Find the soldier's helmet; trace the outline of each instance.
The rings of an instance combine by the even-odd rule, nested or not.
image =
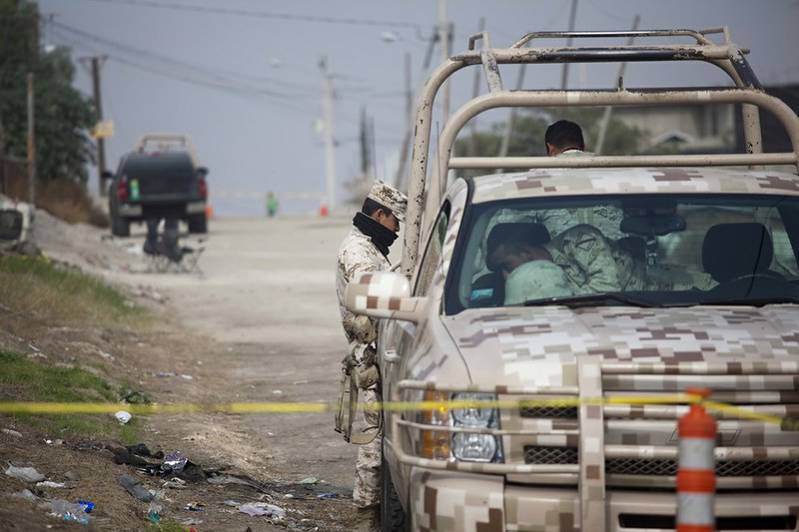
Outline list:
[[[407,196],[393,187],[381,181],[376,181],[371,188],[367,197],[387,208],[395,215],[400,222],[404,222],[407,206]]]
[[[554,297],[575,295],[564,271],[561,267],[552,262],[544,260],[535,260],[523,264],[513,270],[506,280],[505,304],[509,305],[522,303],[532,300]]]

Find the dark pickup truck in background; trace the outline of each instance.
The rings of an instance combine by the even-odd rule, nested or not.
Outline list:
[[[112,234],[116,236],[130,236],[130,222],[141,222],[151,218],[177,218],[186,221],[190,233],[206,233],[208,229],[206,210],[208,191],[206,180],[207,168],[197,165],[193,149],[187,137],[179,135],[147,135],[140,140],[135,150],[122,157],[117,171],[112,179],[109,191],[109,208]]]

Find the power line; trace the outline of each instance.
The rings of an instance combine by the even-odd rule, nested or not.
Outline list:
[[[222,82],[236,83],[240,80],[232,78],[248,78],[252,81],[270,83],[281,85],[294,90],[298,89],[312,94],[318,91],[308,86],[277,79],[261,76],[254,76],[221,70],[214,71],[202,66],[190,63],[168,56],[101,37],[77,28],[59,22],[51,21],[52,27],[63,30],[87,40],[111,47],[121,52],[140,57],[145,56],[160,62],[170,64]],[[309,95],[299,95],[295,93],[287,93],[265,88],[257,88],[259,92],[278,97],[289,98],[295,98]]]
[[[87,0],[102,3],[174,10],[261,18],[308,22],[349,25],[387,27],[421,29],[418,24],[404,21],[339,17],[271,12],[236,8],[200,6],[171,2],[148,0]]]

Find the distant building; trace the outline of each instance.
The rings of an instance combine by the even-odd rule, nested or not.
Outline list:
[[[641,152],[721,153],[743,151],[744,142],[740,106],[726,105],[698,105],[675,107],[623,107],[614,109],[613,117],[643,132],[640,148]],[[761,110],[760,114],[764,151],[769,152],[791,151],[790,141],[784,129],[772,115]],[[799,114],[799,83],[779,86],[766,87],[766,92],[781,99]]]

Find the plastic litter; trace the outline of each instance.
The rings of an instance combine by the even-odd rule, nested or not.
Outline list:
[[[248,503],[240,505],[237,509],[241,512],[254,517],[259,516],[274,517],[282,520],[286,516],[286,511],[281,507],[267,503],[261,502],[256,503]]]
[[[45,476],[32,467],[17,467],[10,464],[5,471],[5,475],[28,482],[38,482],[44,480]]]
[[[23,435],[19,432],[15,430],[6,428],[3,428],[2,431],[3,433],[14,437],[21,438],[22,436]]]
[[[184,507],[185,510],[198,512],[205,511],[205,507],[204,503],[193,501],[189,503]]]
[[[126,424],[131,420],[132,416],[129,412],[122,410],[120,410],[114,414],[114,417],[118,420],[120,424]]]
[[[52,481],[41,481],[36,484],[36,487],[43,488],[64,488],[67,486],[63,483],[60,483]]]
[[[334,499],[338,497],[338,494],[334,492],[329,492],[325,493],[322,493],[317,495],[317,499]]]
[[[178,520],[179,523],[185,526],[189,526],[202,524],[203,521],[201,519],[193,518],[183,518]],[[195,530],[197,529],[193,529],[191,530]]]
[[[320,480],[315,477],[306,477],[300,481],[300,484],[308,485],[317,484]]]
[[[172,451],[165,454],[162,469],[165,471],[171,471],[175,473],[178,473],[182,471],[188,462],[188,458],[184,454],[179,451]]]
[[[163,482],[161,487],[172,489],[185,489],[187,483],[182,479],[175,477],[170,479]]]
[[[38,497],[28,489],[25,489],[21,491],[14,493],[12,496],[16,498],[21,498],[33,502],[37,501]]]
[[[90,513],[94,510],[95,506],[95,503],[91,501],[85,500],[78,500],[77,503],[81,506],[83,507],[83,511],[86,513]]]
[[[123,486],[131,495],[144,502],[151,502],[154,498],[153,494],[151,493],[140,484],[138,480],[128,475],[121,475],[118,480],[119,484]]]
[[[81,504],[73,503],[60,499],[56,499],[50,502],[51,509],[51,513],[57,517],[59,517],[68,522],[75,522],[86,525],[90,523],[91,517],[85,512],[84,508]]]
[[[233,507],[237,507],[241,505],[242,503],[239,502],[234,500],[225,500],[223,503],[224,505]]]
[[[163,506],[159,503],[155,501],[149,503],[147,511],[147,519],[156,524],[160,523],[161,519],[161,515],[163,512]]]

